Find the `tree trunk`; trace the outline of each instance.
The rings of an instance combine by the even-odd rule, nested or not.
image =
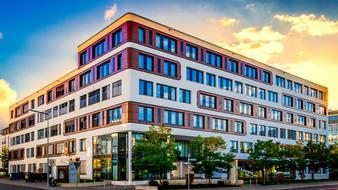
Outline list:
[[[311,175],[312,181],[314,181],[314,175],[315,173],[313,169]]]
[[[208,180],[209,186],[211,183],[211,176],[209,176]]]

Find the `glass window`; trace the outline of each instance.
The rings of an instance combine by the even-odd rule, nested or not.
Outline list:
[[[311,112],[315,112],[315,104],[310,102],[307,102],[307,105],[306,103],[307,107],[306,105],[307,111]]]
[[[296,140],[297,139],[296,135],[296,131],[294,130],[288,130],[288,139],[291,140]]]
[[[214,118],[212,118],[212,129],[215,130],[223,131],[228,132],[228,120],[224,119]]]
[[[228,62],[228,69],[229,71],[234,73],[238,73],[239,69],[238,62],[234,60],[230,59],[229,58],[227,64]]]
[[[234,112],[233,111],[233,100],[228,99],[224,99],[224,111]]]
[[[80,75],[80,87],[83,87],[89,85],[91,82],[91,72],[90,70]]]
[[[197,48],[191,45],[187,44],[186,45],[186,57],[191,58],[195,60],[197,59]]]
[[[75,91],[76,89],[76,83],[75,79],[73,79],[69,81],[68,84],[68,91],[71,92]]]
[[[259,135],[262,136],[266,136],[266,126],[264,125],[259,125]]]
[[[87,95],[82,95],[80,98],[80,108],[86,107],[87,105]]]
[[[206,55],[205,62],[210,65],[215,66],[220,68],[221,66],[221,56],[217,54],[209,52],[208,50],[206,53]]]
[[[242,103],[241,101],[240,106],[240,113],[242,114],[249,115],[253,115],[253,105],[245,103]]]
[[[293,97],[287,96],[288,95],[283,95],[283,104],[286,106],[293,107]]]
[[[88,105],[90,105],[100,102],[100,89],[96,89],[98,90],[93,91],[88,94],[89,102],[88,100]]]
[[[187,103],[190,104],[191,102],[191,92],[188,90],[183,89],[179,89],[179,102]]]
[[[122,94],[122,81],[120,80],[118,81],[117,81],[113,83],[112,84],[112,97],[114,97],[118,96]]]
[[[293,123],[294,121],[294,117],[292,113],[287,113],[286,117],[288,117],[286,119],[288,123]]]
[[[267,116],[267,109],[264,107],[259,106],[258,111],[258,116],[262,118],[266,118]]]
[[[200,129],[204,128],[204,116],[200,115],[195,115],[194,113],[193,118],[193,127],[196,128],[202,128]]]
[[[304,126],[306,126],[306,117],[304,116],[298,115],[297,118],[297,124]]]
[[[246,95],[253,97],[257,97],[257,87],[255,87],[247,84],[245,85],[246,89],[245,91]]]
[[[168,61],[164,61],[164,74],[168,76],[175,77],[177,76],[177,65],[178,64],[174,63]]]
[[[154,121],[153,114],[153,108],[141,106],[139,106],[139,121],[148,122],[152,122]]]
[[[73,120],[65,122],[65,133],[70,133],[75,131],[75,122],[76,121]]]
[[[268,137],[271,137],[278,138],[278,128],[269,126],[268,129]]]
[[[200,94],[199,102],[200,106],[208,108],[216,109],[216,97],[214,96],[212,96],[204,94]]]
[[[75,99],[73,99],[69,101],[69,112],[71,112],[75,111]]]
[[[110,68],[110,61],[108,61],[102,64],[97,67],[97,79],[100,79],[105,77],[109,75],[110,73],[109,66]]]
[[[280,131],[280,138],[285,139],[286,137],[286,129],[281,128]]]
[[[184,114],[182,112],[178,112],[169,110],[164,110],[164,124],[170,125],[174,125],[183,126],[184,124]]]
[[[265,82],[266,83],[270,83],[271,81],[271,76],[270,72],[266,71],[262,71],[261,74],[261,81]]]
[[[287,80],[287,89],[292,90],[293,90],[293,82],[291,80]]]
[[[220,77],[218,77],[218,82],[219,88],[227,90],[232,91],[232,80],[226,78]]]
[[[114,109],[107,110],[107,124],[108,124],[121,121],[122,119],[122,108],[120,107],[116,107],[118,108],[112,108]]]
[[[105,85],[107,86],[102,87],[102,101],[106,100],[110,98],[110,85]]]
[[[278,103],[278,93],[272,91],[268,91],[268,101]]]
[[[139,68],[150,71],[153,71],[153,57],[151,56],[146,55],[142,54],[139,54],[138,57],[138,62],[139,62],[138,64]]]
[[[234,121],[234,132],[240,134],[244,134],[244,123],[240,121]]]
[[[80,146],[80,152],[85,152],[87,149],[87,139],[86,138],[84,139],[80,139],[80,143],[79,148]]]
[[[304,104],[303,100],[299,99],[297,99],[297,104],[296,105],[298,109],[303,109],[304,108]]]
[[[280,76],[276,76],[276,84],[277,86],[285,88],[285,78],[284,78]]]
[[[79,119],[79,128],[80,130],[84,130],[87,129],[87,116],[85,116],[80,118]]]
[[[153,96],[153,83],[148,81],[143,80],[139,80],[139,94],[142,95]]]
[[[145,43],[145,29],[140,27],[139,26],[138,33],[138,41],[142,43]]]
[[[243,94],[243,83],[236,81],[235,80],[234,87],[234,91],[237,93]]]
[[[254,143],[248,142],[240,142],[240,152],[243,153],[249,153],[249,152],[252,148],[252,144]]]
[[[204,82],[203,77],[203,72],[198,70],[194,69],[188,67],[187,70],[187,80],[190,81],[196,82],[198,83],[202,83],[202,84],[204,83],[203,80]]]
[[[80,56],[80,65],[82,65],[86,64],[88,60],[87,59],[87,51],[85,51],[81,53]]]
[[[122,43],[122,30],[121,29],[113,33],[113,45],[114,47]]]
[[[176,101],[176,88],[174,87],[169,86],[160,84],[157,84],[156,87],[156,96],[157,98],[161,98],[171,100]]]
[[[252,124],[250,124],[250,128],[249,131],[250,129],[250,134],[253,135],[257,135],[258,131],[258,129],[257,124],[250,123]]]
[[[93,46],[93,58],[95,58],[103,54],[106,50],[105,39],[102,40]]]
[[[259,88],[259,98],[263,100],[267,99],[266,98],[266,90],[261,88]]]
[[[170,38],[166,36],[158,34],[156,34],[156,47],[161,49],[175,53],[177,52],[177,44],[176,40]]]
[[[250,78],[257,79],[257,68],[247,65],[245,65],[244,68],[244,75]]]
[[[238,153],[238,141],[230,141],[230,152],[234,153]]]
[[[282,121],[282,112],[281,111],[272,109],[272,120]]]
[[[57,87],[56,90],[56,98],[58,98],[64,95],[65,95],[65,91],[64,84],[62,84],[62,85]]]
[[[206,73],[206,85],[215,87],[216,86],[216,82],[215,79],[216,81],[216,76],[214,74]]]
[[[294,90],[299,93],[302,93],[303,89],[302,91],[303,88],[303,85],[299,83],[296,83],[295,81],[294,86]]]
[[[68,110],[67,108],[68,106],[68,102],[66,102],[59,105],[59,116],[66,114]]]
[[[97,127],[101,125],[101,121],[100,123],[101,119],[100,120],[101,116],[100,117],[101,113],[99,112],[92,115],[92,126],[93,128]]]

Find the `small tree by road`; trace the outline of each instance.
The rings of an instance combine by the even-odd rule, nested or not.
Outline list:
[[[192,157],[197,160],[193,163],[193,171],[197,173],[204,173],[208,180],[209,184],[211,184],[211,179],[214,172],[220,169],[229,169],[230,165],[234,160],[234,155],[230,153],[224,153],[226,148],[226,144],[224,140],[220,137],[204,137],[198,136],[193,139],[190,143],[191,150],[192,154]]]
[[[320,143],[318,144],[311,141],[310,141],[304,146],[305,158],[307,161],[307,165],[309,169],[311,172],[311,179],[314,180],[314,174],[321,168],[325,168],[327,165],[329,151],[325,144],[324,143]]]
[[[4,146],[5,147],[2,147],[0,155],[0,160],[2,164],[2,168],[7,172],[8,172],[8,167],[9,157],[8,152],[9,154],[8,148]]]

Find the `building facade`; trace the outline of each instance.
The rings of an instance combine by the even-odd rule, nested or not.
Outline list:
[[[328,143],[330,144],[334,144],[338,143],[338,110],[334,110],[336,111],[329,111],[329,116],[328,133]]]
[[[10,172],[46,172],[46,154],[51,156],[51,172],[57,178],[67,178],[69,160],[73,157],[81,157],[81,178],[92,179],[103,179],[129,182],[145,177],[134,172],[132,168],[132,147],[150,125],[163,125],[171,127],[181,153],[171,177],[179,178],[185,176],[186,168],[184,161],[188,154],[188,140],[196,136],[220,136],[226,140],[227,150],[235,154],[239,164],[247,162],[248,150],[257,139],[278,141],[284,144],[295,144],[297,140],[321,142],[327,142],[327,88],[219,47],[197,38],[132,13],[127,13],[80,45],[78,47],[78,68],[16,103],[10,109],[9,141],[10,157]],[[50,127],[50,146],[46,147],[47,119]],[[325,170],[315,175],[319,178],[328,178]],[[29,111],[29,109],[45,112],[47,116]]]

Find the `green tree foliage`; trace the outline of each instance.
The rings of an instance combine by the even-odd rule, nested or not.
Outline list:
[[[198,136],[193,139],[190,144],[192,155],[196,160],[193,164],[193,171],[197,173],[204,173],[208,179],[210,185],[213,172],[219,169],[229,169],[230,165],[234,160],[234,155],[230,153],[223,153],[226,148],[226,144],[224,140],[220,137],[204,137]]]
[[[320,168],[328,166],[327,165],[328,158],[329,154],[329,151],[325,144],[324,143],[320,143],[318,144],[311,141],[304,146],[305,158],[307,161],[307,165],[309,169],[311,172],[311,177],[313,181],[314,179],[314,175]]]
[[[333,179],[338,177],[338,144],[334,144],[329,147],[329,158],[328,165],[330,169],[331,178],[333,178]]]
[[[9,157],[8,152],[9,154],[8,148],[4,146],[5,147],[2,147],[0,155],[0,160],[2,164],[2,167],[7,171],[8,171],[8,167]]]
[[[169,172],[175,169],[174,163],[176,160],[178,153],[175,145],[175,141],[171,134],[171,129],[167,127],[162,126],[158,127],[151,126],[149,129],[140,140],[133,148],[133,165],[136,171],[145,171],[158,177],[162,184],[163,174]]]

